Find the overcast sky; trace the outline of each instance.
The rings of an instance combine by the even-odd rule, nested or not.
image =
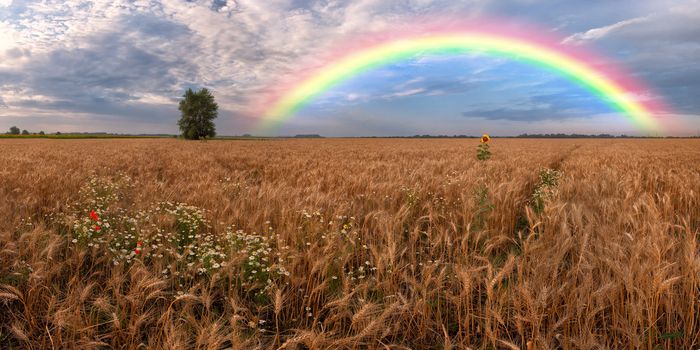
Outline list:
[[[610,58],[664,97],[675,115],[663,117],[675,123],[674,135],[696,135],[700,126],[700,2],[691,0],[577,1],[502,0],[370,0],[332,1],[276,0],[50,1],[0,0],[0,130],[14,125],[32,131],[99,131],[133,133],[177,133],[177,101],[187,87],[211,89],[219,103],[218,134],[232,135],[250,132],[255,124],[250,116],[250,102],[280,81],[298,73],[301,63],[325,54],[342,39],[368,32],[378,32],[420,18],[461,18],[465,20],[495,17],[533,24],[561,38],[564,45],[576,45]],[[477,134],[486,131],[499,135],[546,132],[615,133],[642,134],[635,126],[582,88],[561,77],[530,65],[479,55],[448,57],[417,57],[356,76],[319,97],[282,126],[265,132],[271,134],[319,133],[330,136],[441,134]]]

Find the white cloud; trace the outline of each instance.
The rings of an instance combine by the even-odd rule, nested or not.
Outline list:
[[[415,89],[410,89],[402,91],[395,92],[384,96],[384,98],[389,99],[394,98],[411,96],[416,95],[423,93],[427,91],[427,89],[423,88],[413,88]]]
[[[346,95],[345,99],[350,102],[358,100],[364,97],[364,95],[356,93],[350,93]]]
[[[615,31],[617,31],[625,27],[635,24],[643,23],[649,21],[651,16],[645,16],[643,17],[638,17],[617,22],[607,26],[591,29],[587,31],[574,34],[565,38],[561,43],[568,44],[580,44],[587,41],[592,41],[600,39]]]
[[[300,68],[324,65],[327,52],[353,44],[345,41],[357,34],[371,31],[398,30],[397,23],[409,28],[418,18],[427,19],[455,16],[461,23],[481,13],[497,12],[511,5],[524,3],[520,0],[475,0],[459,1],[437,0],[359,0],[353,1],[233,0],[137,0],[92,1],[82,0],[46,0],[35,2],[0,0],[0,100],[10,108],[0,109],[0,120],[11,113],[19,119],[21,107],[35,115],[52,115],[60,105],[62,116],[70,110],[80,115],[100,114],[100,105],[109,105],[104,114],[112,115],[126,111],[151,111],[151,106],[167,106],[188,87],[207,87],[214,91],[223,115],[232,119],[248,110],[256,97],[271,90],[288,88],[283,83],[294,83],[301,77]],[[620,33],[642,32],[639,36],[678,38],[682,28],[694,28],[691,21],[666,21],[662,9],[654,8],[640,14],[658,12],[658,15],[638,17],[639,13],[630,12],[631,19],[569,35],[563,42],[574,44],[615,37]],[[430,85],[429,78],[420,77],[392,87],[395,91],[383,97],[381,92],[371,96],[361,89],[332,97],[332,102],[355,104],[375,98],[397,98],[419,94],[434,95],[464,92],[464,83],[457,89]],[[698,7],[691,1],[670,10],[685,16],[689,13],[698,18]],[[501,62],[491,59],[471,73],[475,75],[498,66]],[[515,15],[537,22],[545,15],[534,11]],[[433,64],[447,58],[422,57],[414,65]],[[677,59],[692,65],[692,47],[685,45],[686,54]],[[142,109],[117,108],[120,103],[130,108],[138,104],[146,106]],[[153,121],[148,113],[141,116],[124,116]],[[656,51],[648,50],[634,56],[657,55]],[[595,17],[596,9],[584,15]]]
[[[257,0],[217,1],[217,6],[210,0],[188,2],[180,0],[99,1],[77,0],[45,0],[41,2],[27,4],[23,13],[4,22],[0,21],[0,58],[4,58],[6,51],[20,47],[31,55],[31,60],[0,60],[0,67],[20,72],[25,65],[40,62],[51,65],[50,58],[57,52],[69,50],[93,50],[106,47],[103,41],[112,36],[124,35],[123,41],[134,48],[168,61],[176,58],[184,60],[187,64],[174,66],[167,71],[180,84],[132,92],[144,100],[152,100],[157,93],[169,98],[182,86],[207,86],[214,91],[223,110],[240,110],[251,107],[247,102],[262,91],[279,87],[279,83],[297,76],[300,67],[323,65],[323,52],[345,44],[337,41],[355,33],[389,29],[394,23],[409,23],[408,19],[420,14],[438,11],[447,13],[456,7],[473,6],[480,0],[468,5],[440,0],[360,0],[351,2],[325,1],[313,1],[304,7],[296,7],[294,0],[261,1]],[[167,35],[149,36],[148,30],[162,30],[157,25],[139,24],[149,18],[184,26],[191,32],[186,35],[171,36]],[[146,26],[142,31],[118,24],[130,16],[144,16],[130,24]],[[114,58],[119,58],[122,50],[115,47]],[[75,77],[63,76],[67,81]]]

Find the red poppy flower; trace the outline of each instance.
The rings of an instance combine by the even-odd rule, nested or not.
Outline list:
[[[95,230],[99,232],[100,230],[101,232],[101,227],[97,225],[95,226]]]
[[[95,221],[99,221],[99,218],[93,209],[92,211],[91,209],[90,213],[90,217]]]
[[[140,254],[141,250],[138,248],[137,248],[134,250],[135,254],[138,254],[136,255]]]

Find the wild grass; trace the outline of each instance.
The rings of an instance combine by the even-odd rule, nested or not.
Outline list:
[[[94,348],[323,349],[327,348],[502,349],[669,349],[692,348],[700,345],[700,141],[691,140],[491,140],[491,160],[479,161],[473,156],[477,140],[315,140],[188,142],[173,140],[15,140],[0,140],[0,342],[3,348]]]

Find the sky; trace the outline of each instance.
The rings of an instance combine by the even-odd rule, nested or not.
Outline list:
[[[258,117],[250,105],[282,82],[292,80],[311,62],[317,62],[349,38],[383,32],[414,21],[447,18],[469,21],[493,18],[536,26],[561,40],[561,45],[575,46],[602,55],[650,87],[652,94],[664,98],[671,112],[663,116],[662,123],[674,126],[664,131],[667,135],[687,136],[700,134],[700,0],[575,1],[511,0],[364,0],[344,1],[270,0],[52,1],[0,0],[0,131],[14,125],[30,131],[62,132],[177,133],[178,101],[187,88],[211,90],[220,106],[216,122],[219,135],[238,135],[251,132],[268,135],[320,134],[326,136],[405,136],[419,134],[517,135],[523,133],[602,133],[648,135],[583,88],[550,71],[502,58],[476,54],[453,56],[419,56],[362,73],[325,92],[275,129],[258,130]]]

